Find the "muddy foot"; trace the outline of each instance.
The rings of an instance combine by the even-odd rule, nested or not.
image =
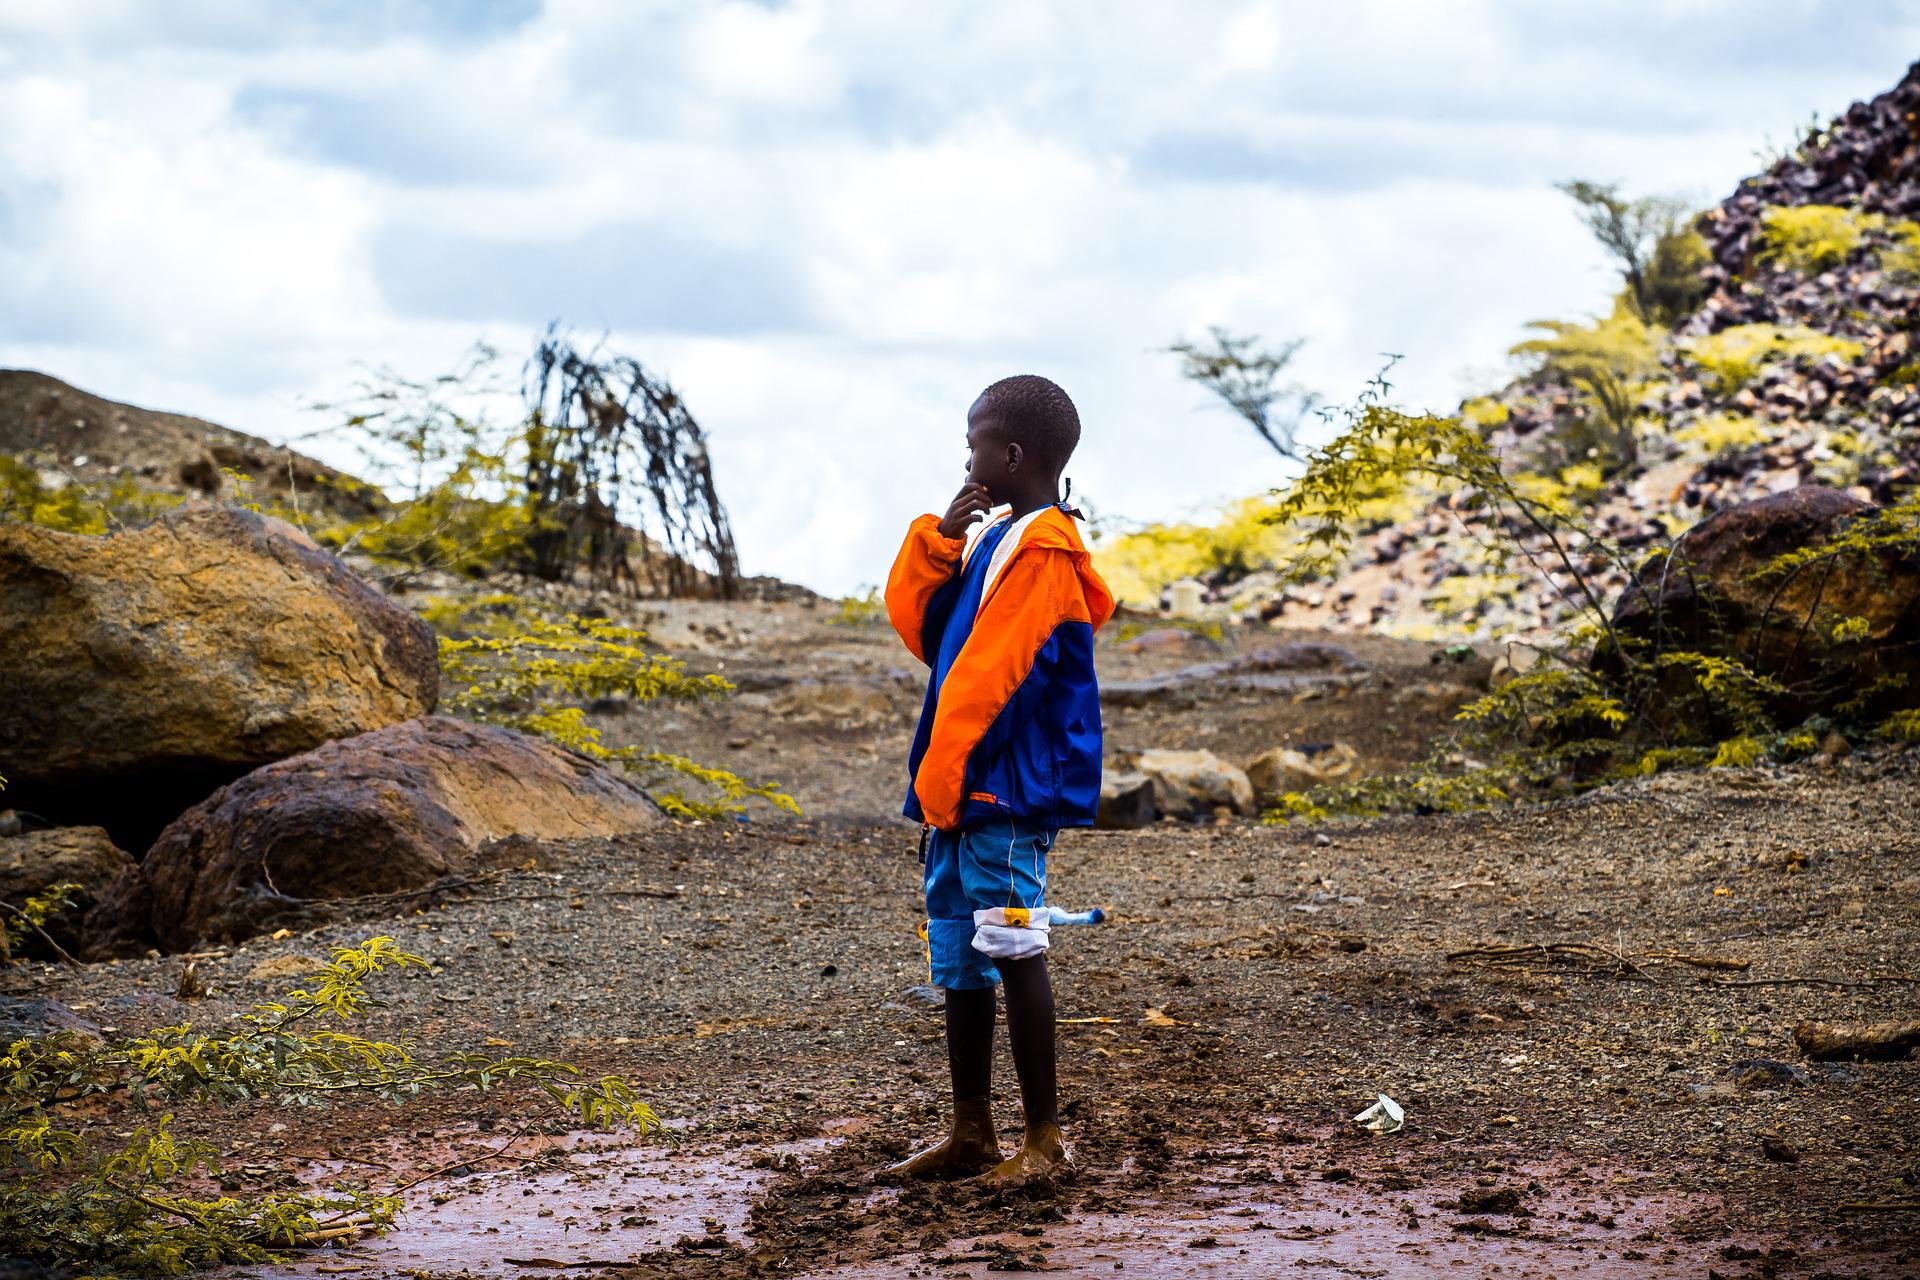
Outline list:
[[[988,1103],[983,1099],[967,1099],[957,1104],[951,1133],[945,1140],[889,1168],[886,1173],[895,1178],[912,1179],[939,1179],[971,1176],[993,1167],[1000,1162],[1001,1157]]]
[[[1014,1186],[1036,1181],[1058,1180],[1072,1171],[1071,1159],[1058,1126],[1045,1126],[1028,1132],[1019,1151],[981,1175],[976,1181],[985,1184],[999,1186]]]
[[[906,1179],[948,1179],[973,1176],[996,1166],[1001,1159],[997,1143],[974,1136],[955,1134],[937,1144],[891,1167],[887,1171],[892,1177]]]

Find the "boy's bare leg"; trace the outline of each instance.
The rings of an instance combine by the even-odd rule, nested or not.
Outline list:
[[[995,989],[946,990],[946,1032],[955,1111],[949,1137],[891,1168],[890,1172],[901,1177],[930,1178],[970,1175],[992,1167],[1001,1159],[990,1110],[991,1061],[996,1008]]]
[[[998,962],[1006,988],[1009,1035],[1025,1113],[1025,1130],[1020,1151],[985,1174],[984,1179],[997,1182],[1016,1182],[1037,1176],[1057,1175],[1071,1166],[1058,1121],[1055,1033],[1055,1006],[1045,954],[1024,959]]]

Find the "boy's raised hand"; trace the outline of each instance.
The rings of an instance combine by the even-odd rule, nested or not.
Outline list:
[[[961,487],[946,514],[939,522],[938,531],[945,538],[956,539],[963,538],[975,518],[987,512],[993,505],[985,485],[970,481]]]

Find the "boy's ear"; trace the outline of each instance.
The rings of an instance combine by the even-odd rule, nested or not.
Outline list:
[[[1021,445],[1016,442],[1010,442],[1007,447],[1007,469],[1010,474],[1017,470],[1024,456],[1024,452]]]

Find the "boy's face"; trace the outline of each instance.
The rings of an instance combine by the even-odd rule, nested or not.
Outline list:
[[[1006,483],[1019,458],[1019,446],[1008,444],[998,422],[984,402],[984,397],[975,401],[968,411],[966,437],[968,450],[967,481],[984,486],[995,505],[1001,505],[1010,500],[1011,495],[1005,493]]]

